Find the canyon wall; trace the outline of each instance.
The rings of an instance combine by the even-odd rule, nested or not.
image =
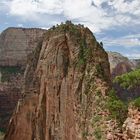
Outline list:
[[[73,25],[71,22],[66,24],[63,24],[57,27],[54,27],[47,31],[43,39],[39,42],[38,46],[29,57],[26,69],[23,90],[23,98],[19,101],[16,109],[11,119],[5,138],[5,140],[41,140],[88,140],[109,139],[109,137],[113,137],[115,130],[108,120],[108,115],[109,113],[105,105],[106,105],[107,93],[109,89],[111,81],[110,80],[110,72],[108,58],[107,54],[97,41],[90,30],[80,25]]]
[[[40,38],[45,32],[47,30],[38,29],[34,28],[30,29],[22,28],[9,28],[5,30],[0,34],[0,131],[5,131],[9,122],[9,120],[15,108],[19,98],[21,98],[21,93],[23,77],[24,71],[26,66],[27,56],[37,45],[37,43]]]

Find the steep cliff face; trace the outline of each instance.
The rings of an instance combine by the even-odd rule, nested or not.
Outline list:
[[[46,30],[38,29],[34,28],[30,29],[22,28],[7,28],[7,29],[3,31],[0,35],[0,66],[10,66],[25,65],[27,57],[27,56],[33,49],[36,46],[37,42],[42,35]]]
[[[5,88],[4,85],[2,85],[2,90],[1,88],[0,90],[1,94],[0,95],[1,100],[0,98],[0,130],[3,130],[3,132],[6,128],[9,122],[9,120],[12,114],[17,102],[19,101],[17,100],[21,97],[20,90],[11,88],[10,87],[5,85]],[[1,86],[0,84],[0,89],[1,87]]]
[[[41,140],[91,140],[108,139],[112,137],[111,132],[113,128],[108,127],[109,123],[107,120],[108,115],[108,111],[105,106],[106,103],[107,93],[110,83],[110,72],[107,54],[93,36],[92,32],[89,29],[82,26],[78,26],[68,23],[51,29],[47,32],[42,41],[30,57],[25,73],[24,90],[24,98],[19,101],[15,113],[11,119],[7,133],[4,140],[34,140],[32,139]]]
[[[0,38],[0,130],[5,130],[7,127],[10,118],[16,106],[18,100],[21,96],[21,88],[23,79],[23,75],[25,68],[27,56],[37,45],[38,41],[45,31],[46,30],[36,29],[35,29],[15,28],[9,28],[7,29],[1,33]]]

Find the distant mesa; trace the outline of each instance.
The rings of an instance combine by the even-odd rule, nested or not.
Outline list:
[[[24,65],[26,64],[27,56],[28,54],[32,52],[33,48],[36,46],[39,39],[46,31],[46,30],[35,28],[20,28],[10,27],[3,31],[0,35],[0,66],[11,66]]]

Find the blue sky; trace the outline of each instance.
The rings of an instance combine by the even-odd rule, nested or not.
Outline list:
[[[91,29],[93,33],[96,37],[98,41],[102,41],[106,50],[119,52],[126,56],[130,58],[140,58],[140,0],[0,0],[0,32],[1,32],[8,27],[31,27],[48,28],[55,24],[58,24],[67,20],[71,20],[73,22],[77,24],[79,23],[83,24]]]

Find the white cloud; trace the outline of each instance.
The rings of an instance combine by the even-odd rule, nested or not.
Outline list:
[[[80,23],[84,24],[84,25],[89,27],[93,32],[99,32],[100,30],[109,28],[114,22],[113,21],[113,17],[107,17],[107,13],[102,9],[99,7],[93,6],[92,4],[92,0],[76,0],[73,5],[72,2],[73,4],[73,0],[65,0],[63,7],[64,11],[64,15],[70,19],[77,19],[79,23],[80,20]]]
[[[17,27],[23,27],[23,24],[19,24],[21,23],[17,24]]]
[[[62,12],[62,0],[50,0],[52,1],[46,0],[11,0],[11,2],[9,2],[10,14],[19,16],[23,16],[30,17],[31,15],[42,14],[58,14]]]
[[[42,29],[48,30],[50,28],[44,27],[39,27]]]
[[[99,32],[103,30],[107,30],[116,26],[123,26],[131,24],[139,24],[140,16],[140,0],[126,1],[128,0],[5,0],[5,4],[9,6],[8,7],[7,9],[9,14],[14,16],[18,16],[23,19],[26,20],[32,20],[36,22],[42,22],[42,20],[46,21],[47,22],[58,22],[58,18],[53,18],[54,21],[49,21],[49,19],[47,19],[48,15],[50,16],[59,15],[63,16],[64,18],[79,22],[85,24],[85,26],[89,26],[92,31],[95,32]],[[104,9],[103,5],[107,5]],[[45,16],[46,14],[46,18],[44,18]],[[106,9],[111,9],[109,10]]]
[[[131,59],[140,59],[140,53],[133,53],[129,54],[124,54],[125,56]]]
[[[130,57],[136,56],[140,58],[138,51],[140,51],[140,32],[139,34],[140,26],[140,0],[0,0],[0,17],[0,22],[5,24],[5,28],[6,27],[13,24],[22,27],[23,25],[19,23],[22,23],[28,26],[28,24],[34,25],[40,27],[47,29],[53,25],[58,24],[62,21],[63,22],[67,19],[75,23],[79,23],[83,24],[91,29],[104,44],[105,48],[113,48],[112,50],[116,49],[121,52],[122,51],[127,52],[133,50],[132,54],[125,54]],[[126,35],[129,31],[133,34]],[[6,25],[7,20],[9,25]],[[106,37],[110,35],[113,37]],[[118,35],[120,37],[114,37]],[[138,52],[134,52],[135,49]],[[6,17],[4,21],[4,17]],[[118,46],[118,48],[114,47]]]
[[[140,47],[140,34],[132,34],[134,35],[130,35],[117,38],[103,38],[103,41],[106,46],[121,46],[127,48],[129,48]]]
[[[109,3],[119,12],[124,13],[130,13],[135,15],[140,14],[140,10],[139,9],[140,5],[140,1],[138,0],[128,1],[130,0],[123,1],[125,0],[111,0],[113,1]]]
[[[36,14],[33,12],[36,12],[37,7],[36,3],[30,0],[23,0],[25,1],[21,0],[12,0],[10,4],[9,3],[10,9],[10,14],[15,15],[26,16],[30,16],[32,14]]]

